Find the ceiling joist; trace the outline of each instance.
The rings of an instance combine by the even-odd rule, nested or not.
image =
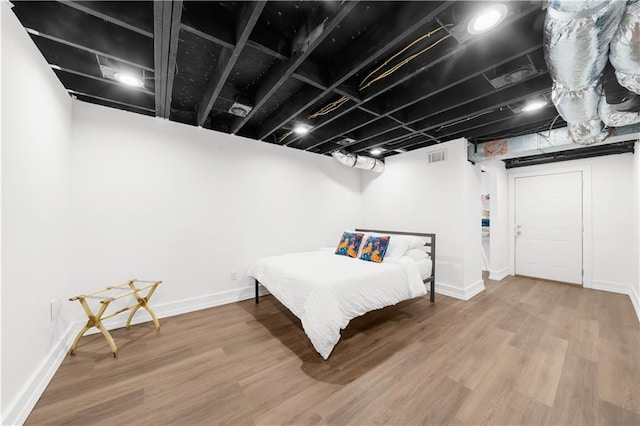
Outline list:
[[[500,46],[488,51],[482,51],[478,53],[468,45],[461,46],[453,51],[436,59],[420,79],[414,79],[409,83],[395,87],[392,92],[388,86],[369,98],[364,105],[370,106],[371,110],[385,111],[383,115],[388,116],[429,98],[436,98],[439,94],[460,84],[495,68],[497,64],[505,63],[542,47],[542,40],[534,35],[525,35],[515,43],[507,41],[500,43],[492,43],[497,35],[485,39],[486,44]],[[339,134],[349,130],[344,129],[343,120],[338,121],[333,125],[328,125],[334,120],[350,112],[347,108],[324,122],[317,125],[314,130],[319,131],[322,127],[320,139],[326,141]],[[422,108],[415,108],[416,116],[421,117]],[[306,149],[314,148],[318,145],[309,145]],[[533,21],[536,16],[530,16],[528,20]],[[443,61],[443,57],[448,57],[449,61]],[[412,123],[408,118],[404,123]],[[439,100],[434,103],[439,105]]]
[[[395,19],[386,21],[378,30],[366,34],[346,51],[336,63],[340,65],[331,73],[335,78],[318,98],[305,98],[296,95],[296,103],[287,105],[265,120],[259,129],[258,134],[263,137],[276,130],[293,120],[321,98],[325,97],[351,77],[367,66],[386,54],[409,35],[424,25],[433,20],[436,15],[449,6],[452,2],[409,2],[402,5],[399,13]],[[287,142],[287,146],[300,138],[294,136]]]
[[[258,88],[252,110],[244,117],[236,119],[232,126],[231,133],[236,134],[270,98],[277,89],[285,83],[285,82],[307,58],[324,40],[357,5],[357,1],[346,2],[341,4],[332,16],[309,17],[309,21],[304,24],[308,30],[308,35],[306,39],[299,41],[303,47],[296,52],[288,61],[277,64],[264,80],[260,87]]]
[[[76,1],[60,0],[56,0],[61,4],[75,9],[95,17],[114,24],[143,35],[150,38],[153,38],[153,33],[138,27],[125,22],[113,16],[102,13],[92,8],[80,3]],[[94,2],[89,2],[90,5]]]
[[[156,83],[155,87],[156,101],[156,116],[169,119],[170,113],[171,101],[174,78],[182,9],[182,0],[169,2],[161,1],[154,1],[154,56]]]
[[[223,48],[222,52],[218,60],[212,77],[199,104],[197,112],[197,122],[198,126],[202,126],[209,114],[227,80],[227,79],[246,44],[253,29],[257,22],[260,15],[266,4],[266,1],[251,2],[241,3],[240,11],[237,16],[235,45],[233,49]]]

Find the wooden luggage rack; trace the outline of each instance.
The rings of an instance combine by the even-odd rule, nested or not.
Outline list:
[[[126,323],[126,327],[128,328],[134,315],[141,307],[149,313],[154,323],[156,330],[159,331],[160,325],[154,312],[148,305],[149,300],[155,291],[157,286],[163,281],[145,281],[134,279],[121,284],[106,287],[102,289],[89,293],[76,296],[69,299],[69,301],[79,301],[81,304],[88,318],[87,323],[75,338],[71,347],[70,354],[74,355],[79,340],[90,328],[95,327],[101,331],[110,346],[113,357],[117,357],[117,347],[112,337],[102,323],[102,321],[108,319],[128,310],[132,310]],[[131,295],[135,296],[137,303],[118,310],[108,315],[103,316],[110,303]],[[97,313],[94,314],[88,304],[86,299],[99,299],[101,305]],[[101,295],[108,292],[117,293],[113,296]],[[139,293],[144,290],[148,290],[144,297]],[[136,287],[136,283],[147,284],[140,287]]]

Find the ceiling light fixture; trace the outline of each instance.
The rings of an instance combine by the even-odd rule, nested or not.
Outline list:
[[[532,101],[528,103],[522,108],[522,112],[531,112],[537,110],[538,110],[544,107],[548,104],[547,101],[541,100],[535,100],[537,101]]]
[[[371,150],[370,149],[370,154],[376,156],[381,154],[386,150],[382,148],[375,148]]]
[[[138,88],[144,85],[143,81],[139,78],[131,74],[127,73],[119,72],[114,73],[114,79],[123,84],[127,86],[134,87]]]
[[[467,27],[467,31],[471,34],[480,34],[490,30],[496,26],[507,16],[508,10],[507,6],[503,4],[496,4],[483,10],[471,19]]]
[[[309,132],[310,128],[310,127],[305,125],[299,124],[300,125],[296,125],[293,130],[296,134],[303,135]]]

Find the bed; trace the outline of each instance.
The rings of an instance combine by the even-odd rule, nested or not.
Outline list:
[[[435,302],[435,270],[436,234],[357,229],[356,233],[367,236],[390,236],[390,241],[395,244],[380,263],[343,255],[336,255],[337,250],[332,248],[314,251],[273,256],[261,259],[249,269],[248,276],[255,280],[255,302],[259,304],[259,285],[263,285],[269,292],[301,320],[305,332],[316,350],[324,359],[328,358],[340,338],[340,331],[345,328],[352,319],[369,312],[426,294],[426,284],[430,284],[430,301]],[[405,248],[403,243],[410,240],[411,248]],[[363,246],[357,254],[362,254],[367,249]]]

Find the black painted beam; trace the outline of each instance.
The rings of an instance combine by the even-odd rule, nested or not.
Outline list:
[[[160,1],[154,1],[154,58],[156,83],[155,87],[156,93],[156,116],[165,118],[169,118],[177,52],[182,10],[182,1],[174,1],[170,2]]]
[[[332,16],[322,16],[313,22],[308,22],[307,27],[312,29],[308,40],[305,41],[306,48],[297,52],[291,57],[289,61],[277,64],[271,72],[266,77],[257,91],[253,106],[253,108],[246,117],[240,117],[236,119],[232,126],[232,133],[237,133],[267,101],[275,92],[293,73],[306,59],[324,40],[357,5],[357,1],[346,2],[341,4]],[[320,26],[322,27],[320,33],[314,30]]]
[[[223,48],[222,52],[217,62],[213,75],[206,88],[202,99],[199,104],[197,112],[197,125],[201,127],[207,118],[212,108],[247,42],[252,31],[260,15],[266,4],[266,1],[259,1],[255,2],[242,2],[237,16],[235,45],[233,49]]]
[[[376,98],[391,91],[401,91],[405,87],[412,87],[400,96],[392,95],[397,98],[397,104],[389,105],[385,102],[372,103],[372,110],[385,111],[386,116],[405,107],[449,88],[469,78],[480,74],[494,68],[497,64],[486,60],[482,60],[483,67],[478,69],[476,63],[465,57],[467,53],[476,51],[474,58],[486,55],[492,57],[499,53],[505,58],[499,63],[505,63],[529,51],[536,50],[542,46],[541,34],[531,31],[524,34],[519,34],[506,42],[506,46],[514,47],[505,55],[505,49],[497,49],[504,40],[505,34],[517,33],[522,26],[524,21],[526,26],[533,26],[540,13],[539,6],[532,6],[509,18],[502,25],[509,30],[490,34],[476,38],[465,44],[451,49],[427,64],[410,64],[401,71],[393,74],[395,78],[377,91],[366,96],[365,103],[369,103]],[[344,116],[351,111],[352,107],[341,110],[324,120],[316,122],[310,132],[315,132]],[[324,133],[319,139],[323,142],[335,136],[335,131]],[[521,45],[513,41],[517,39],[521,44],[525,40],[530,42],[524,52]],[[452,60],[459,64],[458,69],[450,65]],[[418,75],[427,72],[417,81],[412,79]],[[470,65],[478,71],[467,71]],[[314,148],[319,145],[310,145],[307,149]],[[296,136],[291,142],[295,142],[300,136]],[[410,80],[412,84],[402,85]],[[497,54],[491,53],[495,50],[499,50]]]
[[[153,39],[153,33],[133,25],[125,22],[113,16],[102,13],[99,11],[85,5],[87,2],[85,4],[81,4],[77,1],[59,0],[55,0],[62,4],[103,20],[114,24],[146,36]],[[93,3],[92,1],[87,4]]]
[[[412,123],[410,127],[423,131],[428,131],[480,113],[492,110],[539,96],[543,95],[551,91],[552,81],[548,74],[545,73],[481,98],[467,102],[457,108],[447,109],[432,115],[425,119]]]
[[[340,65],[332,73],[334,80],[321,95],[316,98],[300,99],[294,104],[289,104],[275,112],[262,123],[259,128],[259,135],[265,137],[283,126],[305,112],[307,108],[325,97],[351,77],[368,65],[387,53],[395,46],[409,35],[432,20],[436,15],[449,6],[451,2],[405,2],[395,19],[384,19],[381,25],[370,31],[348,49],[336,63]],[[295,137],[290,143],[294,142],[299,138]]]
[[[104,51],[96,49],[60,38],[55,36],[50,35],[41,31],[27,29],[27,32],[34,36],[44,38],[64,45],[109,58],[140,69],[143,69],[147,71],[154,71],[154,69],[138,62],[136,62],[114,55],[108,53]]]

